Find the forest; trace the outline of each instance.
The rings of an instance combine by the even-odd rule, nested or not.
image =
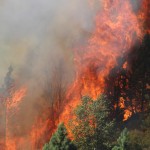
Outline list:
[[[76,107],[73,113],[74,116],[73,119],[68,122],[69,126],[69,132],[63,123],[60,124],[48,143],[44,145],[43,150],[71,150],[75,149],[84,150],[84,149],[89,150],[149,150],[150,148],[150,77],[150,35],[146,34],[141,44],[133,48],[133,50],[123,58],[118,58],[118,61],[123,61],[116,66],[111,70],[109,75],[106,79],[107,85],[104,94],[98,96],[96,100],[94,100],[88,96],[83,96],[81,100],[83,102]],[[125,61],[129,66],[123,67]]]
[[[69,1],[65,0],[56,1],[52,0],[2,0],[0,3],[0,100],[0,150],[150,150],[150,0],[73,0]]]

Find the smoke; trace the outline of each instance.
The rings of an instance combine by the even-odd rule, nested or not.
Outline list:
[[[52,0],[12,0],[3,1],[3,3],[0,8],[0,64],[1,70],[0,74],[1,84],[9,66],[12,65],[14,69],[13,75],[16,80],[22,84],[25,84],[31,87],[31,92],[33,97],[33,87],[37,97],[40,89],[39,84],[45,80],[45,71],[49,70],[49,76],[51,76],[51,70],[61,62],[65,64],[66,73],[69,77],[72,73],[73,67],[72,65],[73,61],[73,45],[85,37],[86,33],[90,33],[93,28],[93,22],[92,17],[95,12],[90,8],[87,0],[83,0],[82,2],[78,0],[74,0],[70,2],[66,0],[60,0],[59,2]],[[34,89],[36,88],[38,92]]]
[[[61,0],[57,1],[53,0],[7,0],[1,1],[0,12],[0,69],[1,67],[0,76],[0,81],[1,85],[4,84],[4,79],[8,70],[8,68],[11,64],[13,68],[13,77],[19,86],[27,86],[27,94],[24,100],[20,106],[19,113],[14,116],[10,121],[10,128],[12,136],[26,136],[29,129],[31,129],[34,118],[37,114],[42,113],[44,108],[42,99],[43,85],[50,80],[55,68],[60,64],[64,67],[63,75],[65,79],[66,77],[68,81],[73,75],[73,53],[72,49],[78,42],[82,42],[92,31],[94,27],[94,20],[92,20],[93,16],[96,11],[90,8],[89,4],[87,0],[73,0],[69,1],[65,0]],[[20,127],[19,129],[13,130],[19,125]]]
[[[71,81],[74,73],[73,62],[74,55],[73,51],[74,45],[77,45],[83,42],[93,32],[94,28],[94,22],[93,17],[100,8],[102,1],[98,0],[93,0],[90,7],[88,0],[73,0],[69,1],[65,0],[61,0],[57,1],[53,0],[6,0],[1,2],[0,11],[0,66],[1,70],[0,75],[0,83],[3,84],[3,80],[7,72],[9,66],[12,65],[14,70],[13,73],[13,77],[19,86],[18,87],[23,85],[27,87],[27,94],[20,107],[19,113],[10,120],[11,129],[12,135],[21,136],[26,137],[29,129],[31,129],[35,115],[42,114],[46,104],[43,100],[43,88],[45,83],[49,83],[49,80],[52,80],[56,69],[60,64],[64,71],[59,73],[62,74],[64,84],[66,81]],[[133,0],[133,8],[136,12],[138,8],[139,10],[139,5]],[[18,123],[21,128],[14,130],[17,125]],[[115,10],[111,15],[115,14]],[[103,34],[107,34],[103,32]]]
[[[36,0],[29,0],[25,1],[21,0],[16,0],[12,1],[10,0],[6,0],[0,8],[0,54],[1,52],[0,59],[1,68],[2,70],[0,76],[3,77],[6,72],[9,65],[12,64],[16,68],[21,67],[26,64],[27,68],[32,67],[32,72],[38,75],[42,68],[45,64],[43,63],[51,63],[51,58],[56,58],[57,60],[61,57],[70,57],[71,53],[71,47],[73,43],[78,40],[82,36],[81,32],[90,32],[93,26],[91,18],[93,14],[92,10],[90,9],[86,0],[82,1],[76,0],[69,2],[69,4],[67,0],[60,0],[59,2],[52,0]],[[70,56],[66,56],[69,52]],[[35,73],[35,70],[40,71]],[[25,72],[28,74],[29,72]]]

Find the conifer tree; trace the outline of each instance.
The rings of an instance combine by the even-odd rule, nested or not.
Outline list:
[[[97,100],[92,100],[90,97],[86,96],[82,98],[82,102],[75,110],[74,115],[75,117],[71,120],[70,125],[71,130],[72,128],[72,133],[74,137],[74,140],[79,150],[89,150],[96,149],[94,150],[106,149],[104,150],[110,149],[112,140],[113,139],[114,123],[114,122],[111,117],[111,112],[112,106],[110,102],[105,95],[102,95],[98,97]]]
[[[75,146],[74,145],[71,141],[72,140],[68,139],[67,134],[68,136],[67,131],[63,123],[61,123],[58,127],[57,131],[55,132],[51,138],[50,142],[45,144],[43,148],[43,150],[76,150]]]
[[[121,134],[117,141],[117,146],[115,146],[111,149],[114,150],[128,150],[127,147],[128,143],[127,145],[128,141],[128,132],[126,127],[121,133]]]

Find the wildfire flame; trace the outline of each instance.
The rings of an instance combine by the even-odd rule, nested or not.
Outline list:
[[[105,86],[105,78],[113,67],[115,66],[118,57],[123,55],[129,51],[131,47],[135,44],[136,40],[142,39],[143,35],[143,26],[145,19],[146,12],[148,11],[147,5],[148,1],[144,0],[142,2],[141,10],[135,13],[131,5],[131,1],[129,0],[124,1],[116,0],[110,1],[112,0],[103,0],[102,3],[103,7],[101,7],[95,18],[95,28],[91,36],[88,40],[86,45],[81,48],[76,49],[74,53],[75,58],[74,60],[76,67],[76,75],[74,83],[70,87],[68,91],[67,98],[67,103],[61,116],[60,119],[61,122],[65,122],[66,126],[69,120],[73,117],[71,114],[72,110],[80,103],[80,100],[83,95],[88,95],[95,99],[99,94],[103,93]],[[124,110],[124,120],[127,120],[132,113],[128,110]],[[126,62],[123,67],[126,68],[127,64]],[[123,108],[124,103],[121,103]]]
[[[20,104],[23,98],[26,94],[26,89],[27,91],[26,87],[24,87],[20,89],[13,93],[12,92],[11,98],[7,98],[6,100],[7,106],[6,106],[8,110],[12,109],[16,109],[19,104],[19,102]]]
[[[68,125],[68,121],[73,118],[72,111],[80,102],[81,96],[88,95],[94,99],[100,94],[104,92],[105,86],[105,78],[109,73],[111,69],[115,66],[117,62],[117,58],[122,56],[130,50],[130,49],[135,43],[137,39],[142,39],[143,35],[146,31],[150,33],[150,26],[148,23],[147,27],[143,28],[145,23],[149,22],[148,12],[149,14],[148,4],[149,4],[148,0],[142,0],[140,9],[138,12],[134,12],[131,4],[131,0],[101,0],[100,9],[97,13],[97,15],[93,18],[95,22],[95,27],[93,31],[86,42],[79,48],[74,49],[74,63],[76,68],[76,72],[74,81],[67,91],[66,100],[64,103],[62,114],[61,113],[60,118],[56,118],[56,123],[60,122],[64,122],[67,128],[69,129]],[[6,99],[7,116],[6,121],[6,129],[7,133],[6,138],[6,149],[11,150],[22,149],[22,145],[26,143],[26,146],[30,139],[31,146],[26,149],[36,149],[37,147],[41,147],[45,143],[45,139],[39,143],[37,143],[46,131],[51,122],[49,118],[42,121],[42,117],[37,119],[34,123],[30,131],[26,141],[26,137],[12,137],[9,131],[9,125],[8,120],[14,113],[18,111],[19,107],[18,107],[26,95],[27,89],[26,87],[23,87],[12,93],[10,97]],[[120,100],[119,106],[124,109],[124,120],[127,120],[133,113],[124,106],[124,100],[122,97]],[[95,7],[98,3],[94,0],[90,0],[89,6]],[[126,69],[128,64],[125,62],[122,68]],[[55,130],[51,127],[51,133]],[[21,146],[18,149],[17,143]],[[150,85],[147,85],[147,88],[150,88]]]
[[[21,141],[21,138],[17,139],[17,138],[11,136],[11,134],[9,128],[11,125],[9,124],[9,120],[12,116],[13,117],[14,114],[17,113],[19,108],[18,107],[20,103],[21,103],[26,94],[26,90],[27,91],[26,87],[23,87],[17,90],[13,93],[12,93],[10,97],[6,99],[6,117],[5,115],[6,119],[6,132],[5,130],[6,134],[5,132],[6,136],[6,150],[15,150],[16,148],[16,143],[19,141]]]

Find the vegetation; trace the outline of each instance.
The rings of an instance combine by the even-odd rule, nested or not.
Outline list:
[[[111,141],[113,141],[113,134],[115,122],[111,119],[111,112],[112,106],[110,103],[110,102],[105,95],[101,95],[98,99],[94,101],[90,97],[86,97],[88,96],[82,98],[82,103],[75,109],[74,113],[75,117],[70,123],[70,127],[72,131],[73,136],[78,149],[83,149],[90,150],[94,149],[97,150],[102,149],[106,149],[104,150],[110,149],[111,145],[112,145]]]
[[[150,148],[150,118],[149,113],[150,111],[148,109],[144,114],[144,116],[143,121],[139,129],[129,129],[129,131],[126,127],[120,134],[120,135],[117,140],[116,136],[116,132],[117,134],[115,127],[117,127],[114,121],[111,116],[111,106],[110,102],[106,96],[105,95],[101,95],[95,101],[90,98],[91,97],[86,96],[82,98],[82,103],[75,109],[74,114],[75,115],[74,119],[72,119],[70,123],[69,123],[74,140],[73,142],[66,136],[68,136],[67,131],[63,123],[59,125],[57,130],[53,135],[48,143],[44,145],[43,150],[86,150],[140,150],[149,150]],[[124,122],[122,122],[123,126]]]
[[[134,47],[130,54],[124,59],[122,58],[118,59],[118,65],[113,68],[110,72],[106,79],[106,88],[104,92],[107,95],[101,95],[95,100],[85,95],[81,100],[81,104],[74,110],[73,115],[73,119],[69,123],[70,127],[74,140],[75,146],[73,144],[67,137],[66,129],[65,129],[64,125],[58,127],[58,129],[52,137],[49,143],[44,146],[43,150],[65,150],[69,149],[73,150],[76,146],[78,150],[150,150],[150,77],[150,35],[146,35],[141,45],[138,45],[138,47]],[[127,109],[132,115],[128,116],[127,120],[124,120],[124,114]],[[126,67],[124,67],[124,63],[128,63]]]
[[[76,150],[75,146],[74,145],[71,141],[72,140],[68,139],[67,134],[68,136],[67,131],[63,123],[61,123],[58,127],[57,131],[55,132],[51,138],[50,142],[45,144],[43,148],[43,150]]]
[[[117,146],[115,146],[111,149],[114,150],[128,150],[128,140],[129,140],[127,128],[125,128],[121,133],[120,137],[117,139]]]

